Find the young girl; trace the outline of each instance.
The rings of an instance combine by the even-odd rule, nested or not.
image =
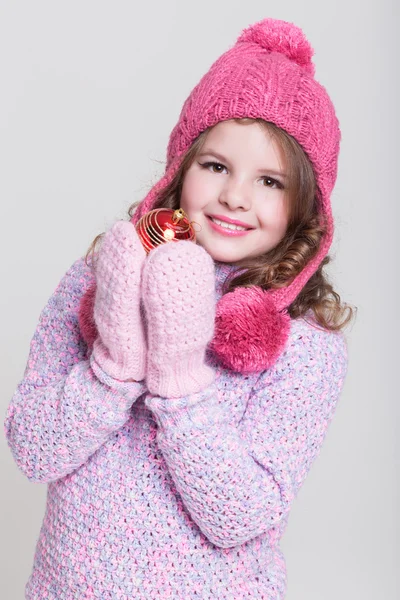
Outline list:
[[[346,340],[341,330],[352,317],[352,309],[341,302],[322,272],[334,234],[330,198],[336,177],[340,132],[334,109],[325,89],[315,81],[312,50],[301,30],[288,23],[267,18],[244,30],[235,45],[216,61],[187,98],[169,141],[165,174],[126,220],[115,223],[88,255],[73,264],[44,308],[31,344],[27,368],[11,402],[4,427],[16,463],[31,481],[48,483],[47,507],[26,592],[26,599],[68,600],[77,599],[284,599],[287,583],[285,561],[279,545],[294,500],[320,450],[339,399],[347,368]],[[182,208],[196,225],[197,240],[166,243],[145,254],[134,225],[145,212],[158,207]]]

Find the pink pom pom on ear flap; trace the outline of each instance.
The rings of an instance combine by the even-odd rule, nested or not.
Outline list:
[[[94,342],[97,336],[97,328],[94,319],[94,306],[96,290],[96,284],[93,284],[85,293],[82,297],[80,302],[78,314],[78,320],[81,333],[83,338],[89,347],[93,347]]]
[[[248,288],[239,287],[221,297],[217,304],[214,337],[211,343],[210,347],[224,366],[234,371],[244,373],[260,372],[273,365],[284,349],[290,333],[290,317],[286,310],[281,312],[277,310],[269,294],[256,286]]]
[[[313,76],[315,72],[315,67],[311,60],[314,52],[310,44],[301,29],[295,25],[286,21],[271,19],[264,19],[244,29],[238,38],[237,43],[244,42],[250,42],[255,43],[270,52],[279,52],[295,62]]]

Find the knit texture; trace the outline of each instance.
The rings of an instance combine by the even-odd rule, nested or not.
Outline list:
[[[144,265],[142,281],[142,294],[147,320],[148,344],[148,361],[146,379],[146,387],[151,393],[172,398],[180,397],[200,391],[208,387],[215,377],[214,370],[205,363],[206,348],[213,336],[215,313],[215,284],[214,265],[211,256],[201,247],[190,241],[181,241],[177,243],[169,243],[152,250]]]
[[[287,586],[285,560],[278,544],[287,524],[290,508],[320,451],[339,398],[347,370],[347,352],[344,334],[324,331],[302,319],[292,320],[289,344],[272,369],[246,376],[223,369],[209,351],[206,360],[215,371],[215,380],[204,390],[181,398],[169,399],[149,394],[141,383],[122,383],[110,378],[92,359],[79,331],[78,310],[80,298],[93,282],[93,274],[81,258],[67,272],[41,314],[32,342],[25,374],[10,403],[5,422],[7,440],[19,469],[33,482],[48,483],[47,506],[26,591],[27,600],[119,599],[126,600],[231,600],[246,599],[283,600]],[[230,266],[216,264],[217,297]]]
[[[132,379],[138,381],[144,379],[146,367],[146,343],[140,307],[140,287],[142,266],[146,255],[141,242],[133,225],[126,221],[117,221],[104,236],[96,262],[96,291],[94,299],[94,320],[99,334],[94,343],[93,355],[99,366],[111,376],[121,380]]]

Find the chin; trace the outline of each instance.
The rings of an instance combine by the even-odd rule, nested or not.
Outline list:
[[[235,263],[240,260],[247,257],[242,255],[236,254],[227,250],[217,248],[211,244],[211,246],[197,242],[204,247],[204,248],[213,259],[215,261],[226,263]]]
[[[243,243],[244,240],[240,238],[234,239],[219,239],[213,236],[202,235],[202,231],[197,237],[197,243],[202,246],[215,261],[226,263],[234,263],[260,255],[257,252],[259,249],[256,244],[252,245]]]
[[[240,259],[229,257],[223,254],[210,253],[208,253],[212,256],[213,260],[218,262],[225,263],[234,263],[238,261]]]

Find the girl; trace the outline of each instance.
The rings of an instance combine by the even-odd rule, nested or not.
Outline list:
[[[26,592],[26,599],[70,600],[77,599],[284,599],[287,581],[285,561],[279,545],[292,505],[321,447],[335,410],[347,369],[346,341],[341,330],[352,317],[352,308],[342,304],[322,271],[334,235],[330,197],[336,178],[340,133],[333,106],[324,88],[315,81],[311,48],[301,30],[287,22],[266,19],[242,31],[236,44],[217,60],[188,97],[168,143],[166,172],[126,221],[117,222],[85,258],[73,263],[44,309],[31,344],[27,368],[11,402],[4,426],[16,463],[31,481],[48,483],[47,507]],[[181,241],[160,246],[146,255],[133,225],[143,214],[156,207],[182,208],[198,226],[197,243]]]

